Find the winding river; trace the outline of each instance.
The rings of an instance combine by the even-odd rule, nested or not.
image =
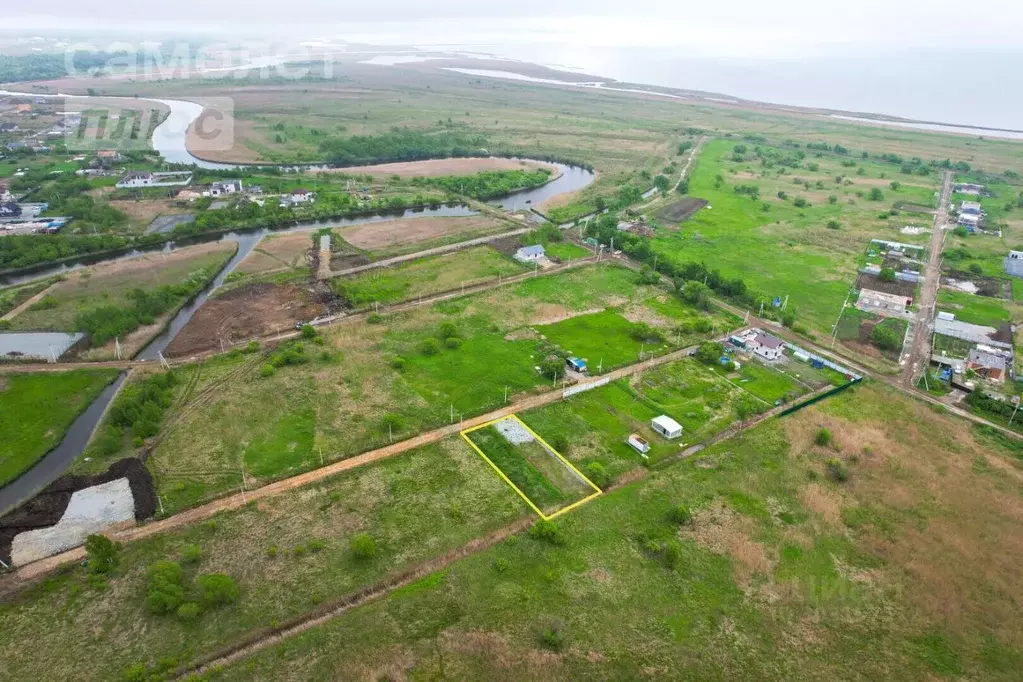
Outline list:
[[[465,206],[441,206],[436,208],[406,210],[402,213],[370,215],[355,218],[302,223],[285,228],[225,233],[212,239],[238,242],[238,250],[228,263],[203,291],[177,313],[163,332],[148,343],[135,358],[141,360],[155,360],[234,269],[268,233],[304,231],[385,221],[400,218],[470,215],[476,213]],[[29,499],[60,476],[83,451],[126,376],[123,372],[72,424],[58,446],[46,454],[31,468],[0,490],[0,516]],[[206,161],[192,155],[186,145],[188,127],[201,115],[203,108],[199,103],[180,100],[148,99],[167,106],[171,114],[153,131],[153,146],[166,160],[174,163],[193,164],[203,169],[222,170],[245,166],[250,164],[229,164]],[[592,182],[595,177],[592,172],[579,167],[556,163],[559,173],[555,179],[540,187],[521,191],[487,202],[508,211],[527,210],[561,194],[578,191]],[[85,257],[47,268],[35,269],[29,274],[1,279],[4,284],[13,284],[56,274],[80,267],[139,256],[142,251],[132,250],[113,256],[95,258]],[[0,90],[0,95],[88,100],[86,95],[43,95]],[[176,246],[174,242],[168,242],[151,250],[173,250]],[[138,102],[133,98],[102,97],[103,101],[122,99]]]

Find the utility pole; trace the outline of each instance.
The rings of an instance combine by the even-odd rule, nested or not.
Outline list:
[[[322,447],[318,445],[317,447],[318,449],[321,464],[321,468],[324,464],[324,462],[322,452]]]
[[[170,368],[169,364],[163,355],[162,351],[158,351],[158,356],[160,361],[163,368],[169,370]]]
[[[392,427],[390,423],[388,424],[389,442],[393,442],[393,438]]]
[[[119,341],[119,337],[115,337],[115,347],[116,357],[119,362],[122,358],[122,354],[121,347]]]
[[[449,423],[453,423],[453,404],[451,404],[450,407],[449,419]]]
[[[645,345],[645,343],[641,343],[641,351],[639,357],[640,361],[642,361],[644,353]]]
[[[243,504],[247,504],[245,482],[244,466],[242,463],[241,470],[241,486],[242,490]]]
[[[602,356],[598,364],[598,374],[601,374],[602,372]]]
[[[1017,398],[1017,400],[1014,411],[1008,423],[1010,427],[1019,409],[1020,404]]]
[[[508,401],[508,386],[504,386],[504,402],[507,403]]]
[[[789,299],[789,295],[787,294],[786,294],[782,307],[782,311],[785,311],[787,307],[787,303]]]
[[[225,351],[225,347],[223,339],[224,338],[220,338],[220,344],[222,353],[226,352]]]

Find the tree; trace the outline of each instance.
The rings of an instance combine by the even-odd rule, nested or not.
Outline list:
[[[880,201],[884,199],[884,195],[880,188],[874,187],[869,193],[868,198],[873,201]]]
[[[654,185],[657,190],[663,193],[667,192],[670,187],[670,182],[666,176],[659,174],[654,179]]]
[[[118,562],[118,555],[119,545],[103,535],[93,534],[87,537],[85,544],[90,572],[98,574],[108,574],[115,568]]]
[[[719,342],[708,341],[701,344],[695,353],[695,357],[702,363],[710,365],[716,364],[722,356],[724,352],[724,346]]]
[[[894,269],[890,267],[882,267],[877,278],[881,281],[888,282],[894,282],[896,279],[896,273]]]
[[[676,191],[680,194],[684,195],[688,193],[689,189],[689,183],[688,179],[682,179],[676,187]]]
[[[979,276],[983,274],[983,270],[982,266],[978,263],[973,263],[968,267],[969,273]]]
[[[150,612],[159,615],[175,612],[184,599],[183,574],[181,566],[176,562],[163,560],[155,562],[147,567],[147,590],[146,605]]]
[[[680,297],[689,304],[702,309],[708,309],[710,306],[711,289],[699,281],[693,280],[689,280],[684,283],[679,291]]]
[[[542,359],[539,364],[540,371],[542,375],[551,379],[555,379],[564,374],[564,359],[556,354],[549,354]]]
[[[890,184],[890,188],[894,191],[898,191],[901,187],[901,183],[898,181],[891,181]]]

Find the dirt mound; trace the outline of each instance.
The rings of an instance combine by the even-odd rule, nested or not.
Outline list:
[[[135,519],[139,521],[149,518],[155,514],[157,503],[155,488],[150,474],[141,461],[135,458],[126,458],[113,463],[106,472],[93,476],[66,475],[59,478],[27,502],[0,519],[0,559],[9,564],[11,560],[11,549],[13,538],[22,532],[56,525],[64,514],[73,494],[77,491],[127,477],[134,501]]]
[[[676,223],[681,222],[689,218],[699,210],[708,204],[706,200],[693,197],[685,197],[662,208],[655,213],[656,217],[667,222],[672,222]]]
[[[319,288],[296,284],[256,283],[242,286],[207,300],[175,338],[164,353],[169,357],[180,357],[220,348],[221,340],[225,344],[239,343],[279,331],[290,331],[297,322],[307,321],[329,312],[329,301],[324,301],[324,292]]]

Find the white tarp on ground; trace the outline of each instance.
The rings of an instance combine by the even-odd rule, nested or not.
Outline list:
[[[494,424],[495,427],[502,436],[512,444],[519,444],[531,442],[535,440],[533,436],[518,420],[511,418],[506,418]]]
[[[127,478],[120,478],[113,481],[88,488],[73,493],[64,514],[55,526],[22,532],[13,538],[11,556],[13,565],[20,566],[65,551],[83,544],[88,535],[134,520],[134,501]]]
[[[38,332],[14,332],[0,334],[0,356],[19,357],[50,360],[54,357],[59,357],[84,336],[82,333]]]

